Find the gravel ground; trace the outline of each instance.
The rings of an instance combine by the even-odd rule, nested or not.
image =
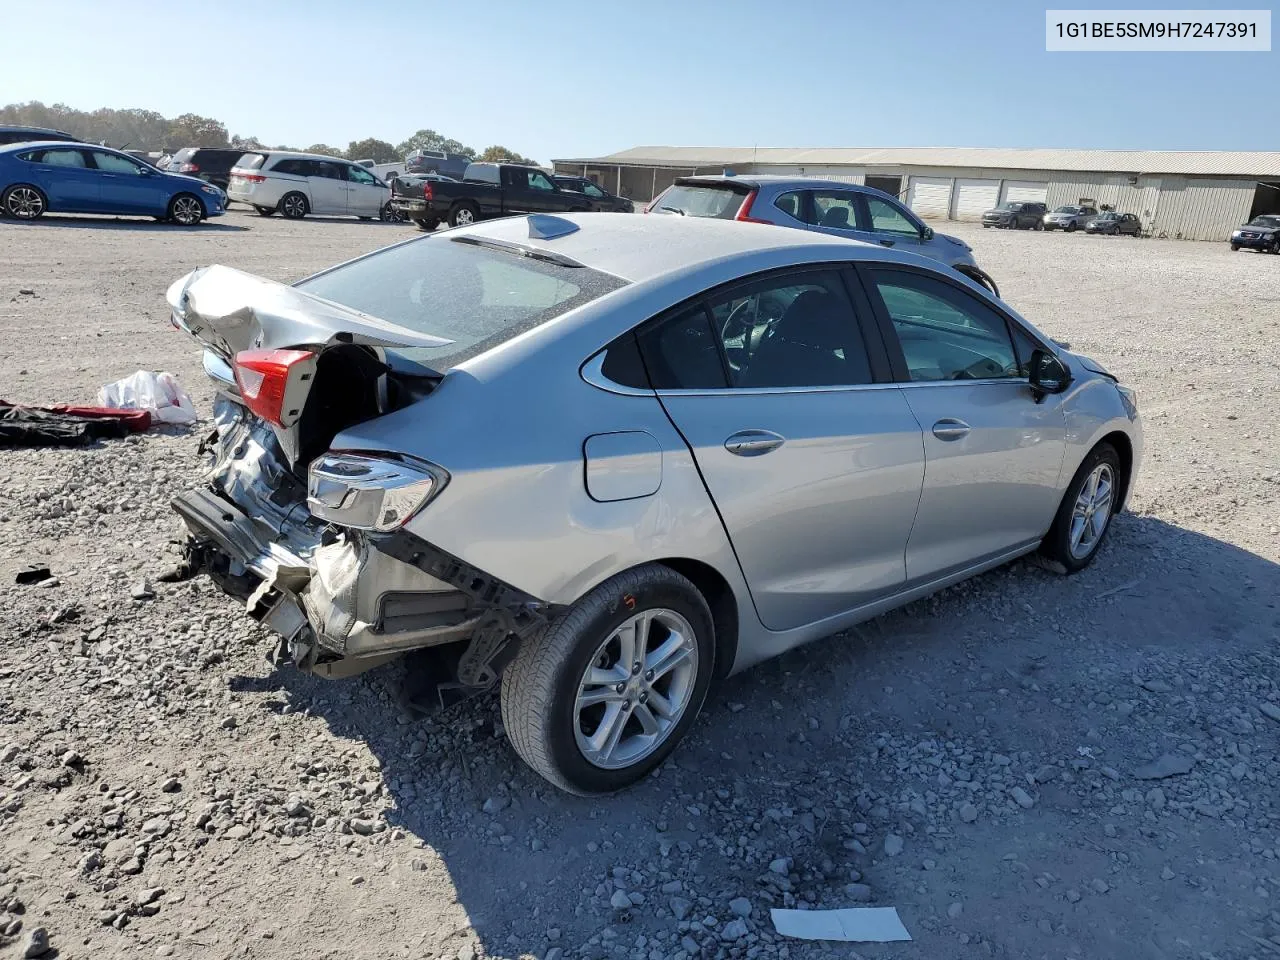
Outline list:
[[[543,960],[722,957],[1274,958],[1280,955],[1280,477],[1273,410],[1280,388],[1280,258],[1229,252],[1226,245],[991,231],[946,224],[971,242],[1009,300],[1050,334],[1103,361],[1138,390],[1149,444],[1134,503],[1091,570],[1068,580],[1019,562],[753,670],[713,694],[691,739],[653,779],[620,797],[589,802],[561,796],[523,768],[505,742],[494,698],[437,721],[412,722],[394,705],[395,666],[349,681],[322,682],[266,663],[270,640],[207,582],[156,584],[175,525],[167,497],[197,480],[199,429],[159,431],[81,451],[3,451],[0,520],[0,904],[5,956],[36,955],[46,940],[60,957],[539,957]],[[266,220],[238,211],[198,229],[68,218],[0,227],[0,385],[9,400],[92,402],[98,386],[143,368],[173,371],[207,415],[212,398],[191,343],[167,327],[164,287],[191,267],[216,261],[286,280],[412,234],[411,228],[373,223]],[[771,931],[769,906],[839,907],[895,904],[916,943],[856,946],[785,941]],[[15,587],[14,572],[33,561],[53,568],[52,585]]]

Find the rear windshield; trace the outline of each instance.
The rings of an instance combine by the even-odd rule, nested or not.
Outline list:
[[[233,166],[251,170],[260,168],[266,160],[266,155],[259,153],[244,153],[236,162]]]
[[[676,213],[692,216],[733,220],[736,216],[749,189],[739,185],[675,184],[659,198],[653,209],[665,213]]]
[[[444,346],[407,348],[398,352],[441,372],[626,284],[622,279],[584,267],[570,267],[527,258],[517,254],[450,240],[443,236],[423,238],[394,246],[298,283],[297,289],[404,327],[453,341]]]

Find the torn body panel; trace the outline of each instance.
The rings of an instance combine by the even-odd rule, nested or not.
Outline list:
[[[403,651],[459,643],[466,645],[460,662],[479,656],[484,662],[467,674],[476,686],[488,685],[495,678],[486,668],[512,634],[529,625],[527,613],[538,601],[500,585],[411,536],[378,537],[332,527],[316,519],[307,508],[305,484],[289,468],[274,432],[228,396],[219,395],[215,403],[216,434],[205,443],[213,455],[206,485],[178,496],[173,504],[189,531],[189,573],[207,572],[228,593],[245,601],[249,613],[281,636],[283,649],[299,667],[326,677],[346,676],[377,666]],[[493,641],[493,625],[504,627],[496,645]]]

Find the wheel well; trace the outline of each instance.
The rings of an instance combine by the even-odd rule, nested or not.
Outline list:
[[[728,673],[736,658],[738,643],[738,611],[736,598],[731,587],[721,574],[711,566],[700,561],[684,558],[668,558],[655,561],[687,577],[705,598],[712,614],[716,643],[716,680],[723,679]]]
[[[1120,485],[1120,495],[1116,502],[1115,511],[1119,511],[1121,505],[1125,503],[1127,499],[1133,470],[1133,451],[1131,442],[1128,436],[1122,432],[1116,431],[1102,438],[1099,443],[1110,443],[1119,455],[1121,472]]]

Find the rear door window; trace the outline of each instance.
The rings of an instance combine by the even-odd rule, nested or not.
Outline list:
[[[56,148],[37,151],[27,155],[33,162],[41,163],[52,166],[83,169],[91,167],[83,152],[77,149]]]
[[[725,184],[682,184],[676,183],[660,197],[653,209],[666,213],[731,220],[735,218],[749,190],[746,186]]]
[[[812,190],[812,210],[810,222],[817,226],[835,229],[857,230],[856,196],[853,191],[835,190]]]

